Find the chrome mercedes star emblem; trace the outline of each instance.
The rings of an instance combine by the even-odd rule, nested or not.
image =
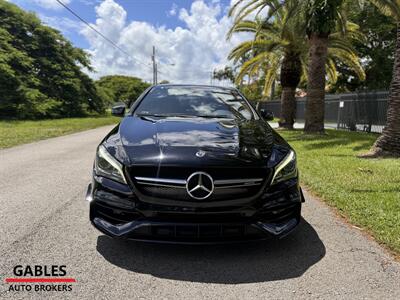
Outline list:
[[[196,156],[200,158],[205,156],[205,151],[201,150],[200,149],[197,153],[196,151]]]
[[[214,183],[212,177],[208,174],[204,172],[195,172],[188,177],[186,185],[186,189],[188,194],[193,198],[198,200],[202,200],[208,198],[213,193],[214,189]]]

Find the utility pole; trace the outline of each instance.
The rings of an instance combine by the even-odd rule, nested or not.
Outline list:
[[[155,67],[155,83],[157,86],[158,82],[158,65],[156,62]]]
[[[156,85],[157,83],[157,69],[155,55],[155,46],[153,46],[152,62],[153,64],[153,85]]]

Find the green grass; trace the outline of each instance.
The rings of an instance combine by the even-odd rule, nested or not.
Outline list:
[[[78,118],[61,119],[37,121],[0,121],[0,149],[11,147],[21,144],[27,143],[49,138],[94,128],[106,125],[115,124],[119,121],[119,118],[109,116],[104,117]]]
[[[304,136],[301,131],[280,131],[281,135],[294,147],[297,153],[300,172],[302,182],[325,201],[338,209],[340,213],[348,218],[351,223],[365,228],[380,242],[386,245],[395,252],[400,253],[400,159],[358,159],[356,155],[367,151],[371,146],[377,137],[376,135],[341,131],[329,130],[326,136]]]

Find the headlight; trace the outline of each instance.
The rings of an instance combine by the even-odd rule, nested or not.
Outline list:
[[[273,176],[272,183],[273,184],[284,181],[297,176],[296,156],[295,155],[294,151],[290,150],[289,154],[275,167],[275,171]]]
[[[101,145],[98,149],[95,162],[95,171],[96,175],[102,176],[122,183],[127,184],[122,168],[123,168],[122,164],[112,157],[105,147]]]

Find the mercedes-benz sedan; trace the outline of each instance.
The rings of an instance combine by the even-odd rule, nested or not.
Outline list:
[[[92,181],[88,188],[87,198],[90,202],[90,220],[95,227],[105,234],[114,237],[148,241],[186,243],[215,243],[263,239],[269,237],[283,237],[292,231],[300,222],[301,205],[304,199],[299,183],[295,151],[266,122],[272,115],[264,111],[257,112],[236,89],[208,86],[176,85],[160,85],[151,87],[141,95],[127,113],[123,106],[113,107],[113,114],[125,117],[103,140],[97,148]]]

